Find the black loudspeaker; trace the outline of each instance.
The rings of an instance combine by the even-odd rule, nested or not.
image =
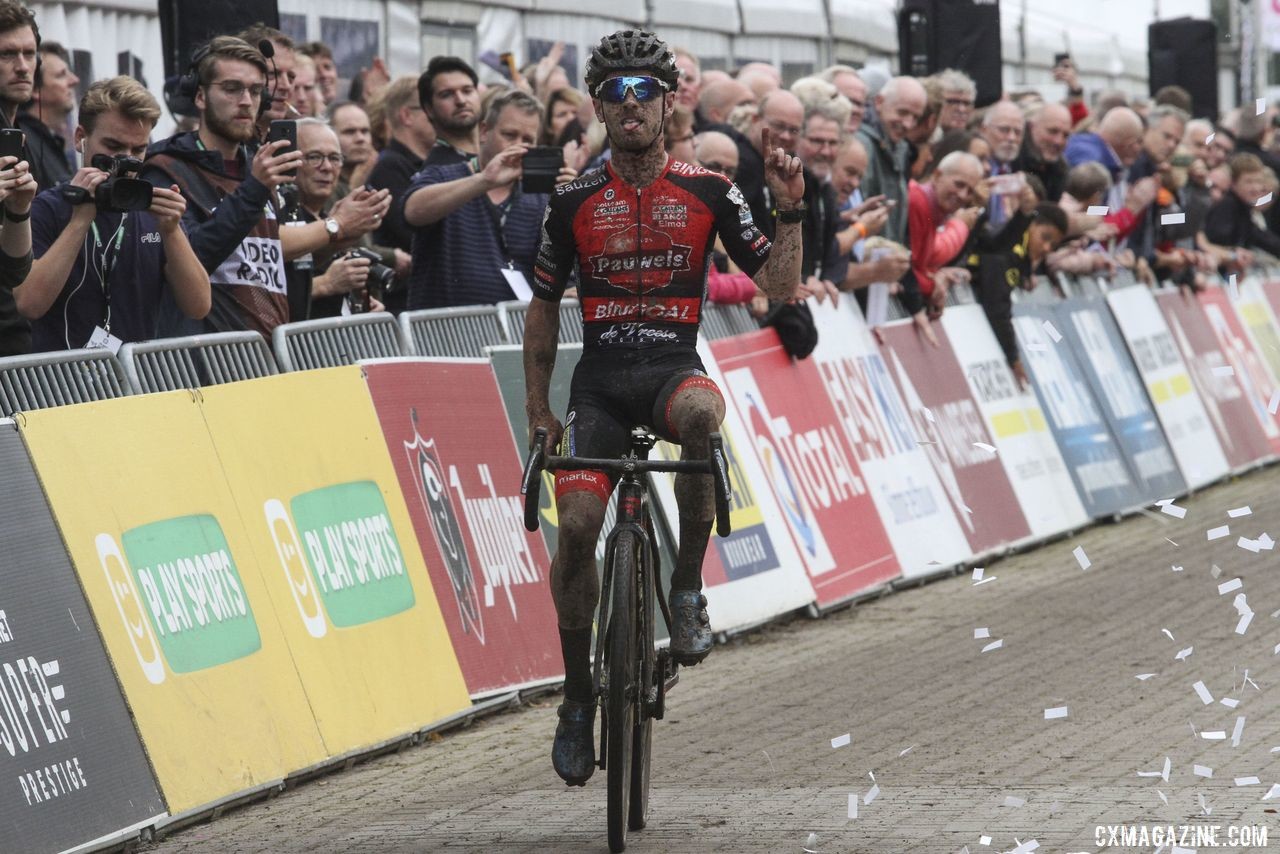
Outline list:
[[[276,0],[169,0],[159,0],[159,13],[165,78],[174,78],[187,72],[192,54],[196,48],[218,35],[233,35],[258,22],[279,29],[279,12]]]
[[[950,68],[965,72],[975,81],[977,89],[976,105],[982,107],[999,100],[1002,94],[1002,50],[998,0],[903,0],[898,19],[900,70],[903,75],[926,76]]]
[[[1218,118],[1217,57],[1217,27],[1212,21],[1186,17],[1151,23],[1148,28],[1149,87],[1152,95],[1165,86],[1178,85],[1190,92],[1193,102],[1193,115],[1198,118],[1207,118],[1216,122]]]

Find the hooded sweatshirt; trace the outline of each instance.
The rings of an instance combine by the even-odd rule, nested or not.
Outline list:
[[[229,173],[220,153],[202,148],[194,131],[161,140],[150,148],[140,177],[161,188],[177,184],[188,203],[184,221],[193,251],[210,275],[213,307],[203,322],[162,330],[171,334],[252,329],[270,338],[273,328],[290,320],[283,250],[279,236],[278,203],[273,192],[249,173],[253,149],[244,146],[239,151],[239,166],[245,176],[242,180]]]

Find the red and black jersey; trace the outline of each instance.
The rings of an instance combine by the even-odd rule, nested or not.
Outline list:
[[[767,259],[772,243],[755,225],[749,206],[739,189],[724,176],[695,165],[672,160],[654,184],[639,190],[617,175],[610,164],[557,188],[546,210],[535,269],[534,296],[558,303],[576,262],[579,276],[579,297],[584,321],[584,349],[638,349],[668,345],[695,347],[715,238],[718,233],[728,254],[742,270],[753,277]]]

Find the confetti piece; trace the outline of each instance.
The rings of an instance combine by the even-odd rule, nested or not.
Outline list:
[[[1271,203],[1273,197],[1273,193],[1266,193],[1255,202],[1255,207],[1259,207]]]
[[[1212,778],[1213,774],[1213,769],[1206,766],[1198,765],[1194,765],[1193,771],[1194,775],[1206,778]]]
[[[936,423],[933,415],[930,409],[926,407],[927,408],[923,408],[923,412],[927,420],[932,423]]]
[[[1013,796],[1006,796],[1003,803],[1004,806],[1017,808],[1025,805],[1026,801],[1025,799]]]
[[[978,448],[985,450],[992,454],[997,454],[997,448],[989,444],[981,442],[974,442],[973,445]]]
[[[1187,512],[1186,508],[1178,507],[1172,504],[1166,504],[1161,507],[1161,512],[1167,515],[1180,519],[1185,518]]]
[[[1161,776],[1162,780],[1168,782],[1171,769],[1171,762],[1170,758],[1166,756]]]
[[[1208,705],[1214,703],[1214,698],[1208,690],[1203,681],[1198,681],[1191,686],[1204,705]]]
[[[1172,633],[1166,628],[1162,628],[1161,631],[1172,641],[1176,640],[1175,639]]]
[[[1062,707],[1046,708],[1044,711],[1044,719],[1048,720],[1064,718],[1068,717],[1068,709],[1067,705]]]
[[[1109,211],[1109,206],[1088,206],[1086,213],[1090,216],[1106,216]]]
[[[863,798],[863,805],[868,805],[880,794],[880,788],[877,783],[871,788]]]
[[[1268,800],[1278,796],[1280,796],[1280,784],[1273,784],[1266,794],[1264,796],[1261,800]]]
[[[1072,553],[1076,559],[1082,570],[1088,570],[1091,566],[1091,561],[1087,556],[1082,546],[1079,546],[1074,549]]]
[[[1218,585],[1218,589],[1219,595],[1223,595],[1229,592],[1242,588],[1243,584],[1242,579],[1236,578]]]
[[[1050,321],[1046,320],[1042,325],[1045,331],[1053,341],[1055,344],[1062,342],[1062,336]]]
[[[974,628],[974,639],[988,638],[990,637],[989,628]]]
[[[1231,741],[1233,747],[1238,747],[1240,742],[1246,718],[1245,716],[1238,716],[1233,731]]]
[[[982,579],[984,572],[984,568],[980,567],[974,567],[972,575],[973,580],[978,581]]]
[[[1261,552],[1261,545],[1256,541],[1242,536],[1238,538],[1237,543],[1238,547],[1256,554]]]
[[[1225,731],[1202,731],[1199,736],[1206,740],[1224,740],[1228,737]]]
[[[990,846],[992,837],[986,835],[981,835],[978,843],[984,846]]]
[[[857,793],[850,793],[848,796],[848,818],[855,819],[858,817],[858,801],[859,799]]]
[[[1237,787],[1241,787],[1255,785],[1260,785],[1260,779],[1256,776],[1249,776],[1245,777],[1238,777],[1234,779],[1234,783]]]
[[[1170,569],[1174,572],[1184,572],[1184,567],[1177,565],[1172,565]]]
[[[1163,792],[1157,789],[1157,793],[1163,802],[1168,806],[1168,801],[1167,796],[1165,796]]]
[[[1165,540],[1175,547],[1175,548],[1180,547],[1177,543],[1166,537]]]
[[[1207,540],[1211,541],[1229,536],[1230,531],[1229,526],[1224,525],[1208,530],[1207,535]]]
[[[898,755],[900,759],[902,757],[914,749],[915,745],[913,745],[901,751]]]
[[[816,854],[817,838],[817,834],[811,832],[808,836],[802,850],[808,854]]]
[[[1212,812],[1211,808],[1207,805],[1203,793],[1199,793],[1198,798],[1204,815],[1210,815]],[[1187,854],[1196,854],[1195,849],[1181,849]],[[1175,850],[1178,848],[1175,845]]]
[[[983,653],[1001,648],[1003,645],[1003,639],[998,639],[984,646],[981,652]]]
[[[1242,507],[1233,509],[1228,511],[1228,516],[1231,518],[1237,518],[1250,515],[1252,514],[1251,507],[1246,505]]]
[[[1266,110],[1266,98],[1257,98],[1256,101],[1256,115],[1262,115]]]
[[[1175,660],[1184,660],[1192,654],[1194,647],[1187,647],[1179,652],[1175,657]]]
[[[1176,213],[1172,214],[1165,214],[1161,216],[1161,225],[1184,224],[1185,222],[1185,213]]]
[[[1029,854],[1040,847],[1038,841],[1034,840],[1030,840],[1024,843],[1021,843],[1009,853],[1012,854]]]
[[[1157,673],[1146,673],[1142,674],[1139,674],[1134,677],[1141,681],[1145,681],[1150,679],[1158,675]]]
[[[1241,635],[1245,634],[1254,616],[1254,612],[1250,611],[1248,613],[1242,614],[1235,629],[1235,633]]]
[[[1269,402],[1268,406],[1269,414],[1276,415],[1278,410],[1280,410],[1280,390],[1276,390],[1273,394]]]
[[[1233,698],[1224,698],[1219,702],[1225,706],[1233,709],[1238,707],[1240,700]]]
[[[1220,577],[1222,573],[1222,569],[1215,564],[1211,566],[1210,572],[1213,578],[1216,579]]]
[[[851,734],[848,733],[831,739],[831,745],[833,749],[835,749],[849,745],[851,741]]]
[[[1275,541],[1265,532],[1254,541],[1264,550],[1272,550],[1275,545]]]

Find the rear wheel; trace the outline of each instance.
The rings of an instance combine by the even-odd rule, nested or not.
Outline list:
[[[608,796],[608,835],[610,850],[615,853],[625,850],[631,800],[632,764],[637,690],[637,657],[635,630],[636,574],[640,545],[633,532],[623,531],[616,537],[611,578],[612,590],[607,643],[608,695],[606,699],[607,740],[606,757]]]

